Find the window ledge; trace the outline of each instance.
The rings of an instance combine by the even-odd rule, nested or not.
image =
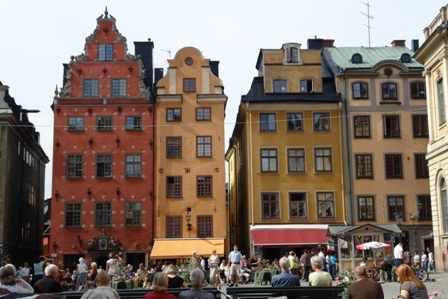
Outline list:
[[[402,102],[401,101],[391,100],[381,100],[380,103],[380,105],[402,105]]]

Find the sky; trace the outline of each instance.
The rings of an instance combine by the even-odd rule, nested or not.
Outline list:
[[[255,67],[260,49],[280,49],[283,43],[297,42],[302,44],[301,49],[307,49],[307,39],[316,37],[335,40],[334,47],[369,46],[368,32],[367,1],[349,0],[226,0],[222,1],[204,0],[139,1],[99,0],[79,0],[75,1],[57,0],[0,0],[0,81],[9,87],[10,94],[22,108],[40,110],[39,114],[29,114],[29,118],[41,135],[41,144],[50,161],[46,168],[45,198],[51,197],[52,158],[54,145],[53,136],[53,113],[50,107],[52,103],[56,85],[61,88],[63,78],[63,63],[69,63],[71,55],[78,55],[84,52],[85,38],[93,32],[97,24],[96,19],[103,14],[106,6],[110,15],[116,18],[116,25],[121,34],[127,38],[128,51],[134,55],[134,41],[146,41],[150,38],[154,43],[154,67],[167,69],[167,60],[183,47],[192,46],[200,50],[205,58],[220,61],[219,74],[228,97],[225,124],[226,141],[231,137],[241,96],[249,91],[252,80],[257,74]],[[369,0],[370,10],[370,42],[372,47],[390,46],[393,39],[404,39],[409,49],[414,38],[424,42],[423,29],[432,22],[446,2],[437,0]]]

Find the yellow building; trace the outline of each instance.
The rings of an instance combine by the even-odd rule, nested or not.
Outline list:
[[[366,257],[371,262],[393,252],[380,250],[376,252],[356,250],[357,245],[372,241],[386,242],[393,246],[402,240],[404,249],[413,253],[431,245],[431,207],[429,191],[428,169],[425,157],[428,138],[428,126],[426,105],[425,82],[421,75],[423,66],[411,58],[414,52],[406,47],[404,40],[394,40],[391,47],[329,47],[324,50],[323,58],[334,72],[337,89],[344,102],[344,142],[347,206],[347,219],[352,226],[336,229],[333,235],[342,236],[348,243],[348,247],[339,252],[341,260],[358,264]]]
[[[218,62],[205,59],[197,48],[187,47],[178,51],[174,58],[168,61],[169,65],[166,75],[157,82],[156,113],[156,124],[154,146],[156,150],[156,190],[155,194],[156,206],[155,216],[156,228],[156,237],[150,259],[173,259],[188,256],[193,251],[206,256],[211,254],[212,249],[216,249],[219,255],[223,255],[226,232],[226,205],[224,149],[225,145],[224,126],[224,112],[227,99],[222,83],[218,76]]]
[[[301,49],[301,43],[286,43],[279,49],[261,49],[256,66],[259,73],[254,79],[249,92],[241,99],[235,127],[225,159],[229,162],[229,222],[231,226],[231,242],[238,242],[243,253],[255,253],[264,258],[280,258],[285,251],[313,247],[327,243],[327,230],[329,224],[344,224],[346,215],[343,190],[343,162],[341,124],[341,98],[337,95],[333,78],[325,73],[321,64],[321,48],[316,49],[311,40],[308,49]]]
[[[448,146],[446,142],[448,135],[446,114],[447,116],[448,99],[447,95],[448,89],[448,61],[446,51],[448,43],[447,33],[448,23],[448,5],[441,8],[433,21],[424,29],[425,41],[413,57],[424,65],[425,70],[423,73],[427,88],[427,102],[429,129],[429,142],[427,146],[428,153],[426,157],[428,161],[431,200],[433,220],[432,231],[431,235],[434,239],[433,249],[435,256],[435,264],[438,272],[448,270],[448,262],[446,258],[448,254],[448,204],[446,183],[448,176]]]

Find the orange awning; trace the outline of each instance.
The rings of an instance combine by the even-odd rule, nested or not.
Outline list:
[[[224,256],[224,239],[155,239],[154,244],[150,256],[151,259],[169,259],[184,258],[190,256],[194,250],[199,255],[203,255],[208,257],[212,252],[212,250],[216,250],[219,256]]]

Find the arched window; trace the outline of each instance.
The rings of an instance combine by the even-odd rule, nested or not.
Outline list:
[[[443,215],[444,221],[443,219],[444,229],[445,234],[448,233],[448,211],[447,192],[445,179],[442,178],[442,180],[440,184],[441,188],[440,193],[440,198],[442,202],[444,211]]]

